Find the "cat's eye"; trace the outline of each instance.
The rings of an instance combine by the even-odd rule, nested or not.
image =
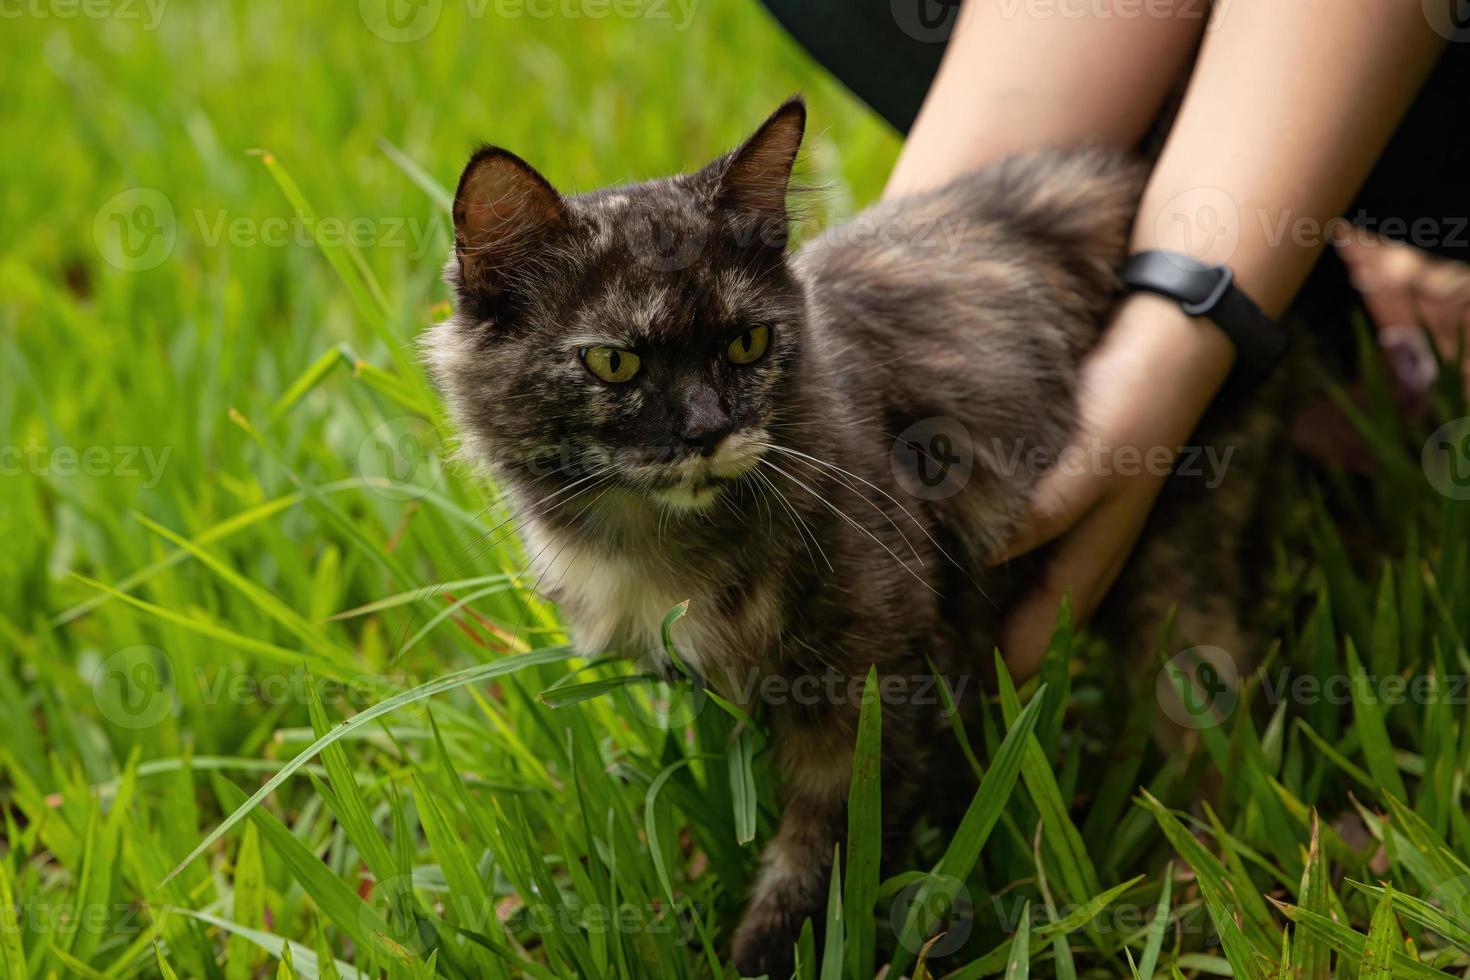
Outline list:
[[[587,368],[597,377],[604,381],[612,383],[623,383],[631,380],[638,373],[641,363],[639,356],[628,350],[604,346],[585,348],[580,355]]]
[[[733,364],[744,365],[754,363],[765,353],[769,345],[770,331],[767,326],[761,325],[750,328],[730,342],[726,350],[726,356]]]

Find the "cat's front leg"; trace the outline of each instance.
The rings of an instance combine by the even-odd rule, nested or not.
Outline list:
[[[733,959],[742,976],[751,977],[767,974],[775,980],[784,980],[793,972],[793,948],[808,917],[819,930],[824,920],[834,847],[845,835],[853,746],[853,725],[837,710],[818,718],[777,718],[774,732],[776,757],[782,781],[782,810],[777,832],[762,852],[760,872],[732,944]]]

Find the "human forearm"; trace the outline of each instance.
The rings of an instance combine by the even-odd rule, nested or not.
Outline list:
[[[1075,0],[967,0],[940,68],[884,194],[891,196],[932,188],[989,160],[1042,146],[1097,143],[1131,148],[1142,137],[1183,71],[1205,24],[1206,0],[1156,0],[1141,6],[1134,0],[1103,0],[1103,5]]]
[[[1390,0],[1228,0],[1203,46],[1184,102],[1144,195],[1131,244],[1135,250],[1166,248],[1234,267],[1240,286],[1273,315],[1286,309],[1322,248],[1323,230],[1346,207],[1424,79],[1442,42],[1423,19],[1421,5]],[[1156,296],[1135,295],[1120,303],[1098,346],[1084,366],[1079,440],[1097,440],[1117,448],[1183,445],[1230,369],[1235,350],[1224,334]],[[1005,554],[1008,558],[1055,539],[1044,581],[1008,615],[1001,645],[1014,671],[1034,672],[1063,595],[1071,591],[1074,611],[1084,618],[1102,600],[1126,560],[1163,484],[1162,476],[1052,472],[1036,489],[1026,524]]]
[[[1203,44],[1189,88],[1142,201],[1133,242],[1134,249],[1164,248],[1189,253],[1205,261],[1231,264],[1242,287],[1271,314],[1279,314],[1296,294],[1325,242],[1328,223],[1345,210],[1428,73],[1443,42],[1426,21],[1420,4],[1389,0],[1231,0],[1221,6]]]

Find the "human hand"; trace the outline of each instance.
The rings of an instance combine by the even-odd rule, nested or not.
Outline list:
[[[1453,364],[1462,343],[1470,342],[1470,264],[1437,257],[1412,246],[1377,237],[1360,229],[1351,239],[1338,243],[1338,250],[1385,346],[1403,350],[1406,358],[1390,358],[1402,380],[1411,390],[1421,391],[1432,382],[1437,367],[1420,331],[1427,331],[1442,359]],[[1461,366],[1466,386],[1470,390],[1470,360]]]
[[[1100,343],[1083,365],[1079,408],[1080,426],[1064,462],[1041,479],[1034,492],[1024,524],[997,561],[1006,561],[1055,540],[1056,544],[1043,575],[1031,593],[1010,611],[1002,627],[1001,648],[1012,673],[1024,678],[1037,671],[1064,595],[1070,592],[1074,615],[1081,621],[1095,610],[1123,567],[1143,527],[1179,447],[1184,445],[1229,372],[1235,354],[1230,340],[1210,322],[1187,317],[1173,302],[1147,294],[1136,294],[1121,302]]]

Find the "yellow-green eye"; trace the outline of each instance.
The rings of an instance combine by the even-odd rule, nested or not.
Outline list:
[[[629,381],[638,373],[641,362],[637,354],[627,350],[603,346],[586,348],[582,353],[582,361],[594,375],[603,380],[612,383],[621,383]]]
[[[726,354],[731,362],[738,365],[752,364],[766,352],[769,342],[770,332],[768,327],[763,325],[752,327],[734,339],[727,347]]]

